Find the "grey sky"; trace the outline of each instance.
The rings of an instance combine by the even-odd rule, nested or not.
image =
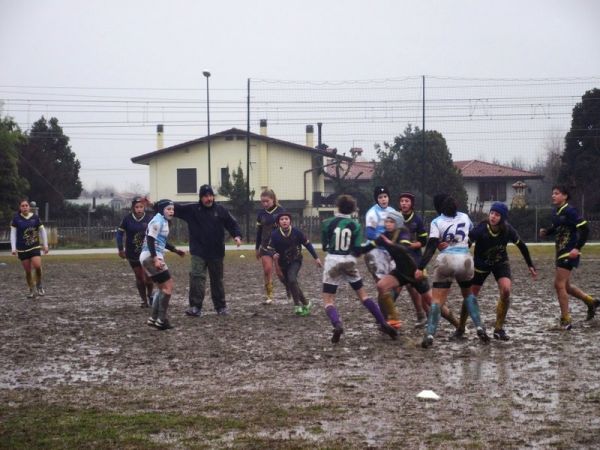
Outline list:
[[[125,110],[100,116],[91,113],[55,112],[52,101],[42,106],[20,106],[10,99],[161,98],[205,100],[203,70],[211,70],[211,99],[236,97],[244,101],[247,78],[285,80],[366,80],[420,76],[483,78],[563,78],[600,76],[599,40],[600,2],[594,1],[421,1],[270,1],[132,1],[0,0],[0,100],[5,99],[3,114],[12,114],[24,129],[43,113],[69,125],[63,126],[82,165],[81,177],[86,188],[94,188],[97,183],[127,189],[133,184],[148,185],[145,168],[131,164],[130,157],[154,150],[154,131],[162,116],[131,105]],[[196,127],[180,128],[170,137],[178,142],[206,134],[204,111]],[[87,128],[80,122],[135,121],[137,126],[115,129]],[[213,133],[229,127],[224,123],[210,126]],[[169,91],[151,89],[185,89]],[[167,138],[172,128],[166,127]],[[460,149],[450,148],[457,155]]]

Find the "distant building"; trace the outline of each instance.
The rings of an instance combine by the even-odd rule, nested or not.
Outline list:
[[[532,172],[477,160],[469,160],[465,161],[455,161],[454,164],[461,172],[464,181],[464,185],[468,198],[467,203],[470,211],[487,211],[493,202],[497,201],[505,203],[509,208],[513,203],[513,199],[517,193],[516,188],[522,186],[517,182],[522,182],[533,179],[542,179],[543,176]],[[522,205],[522,199],[519,199],[519,205]],[[521,191],[521,195],[525,194]]]
[[[454,166],[461,171],[467,196],[467,205],[470,211],[488,210],[493,202],[498,201],[505,203],[510,207],[514,204],[518,207],[523,207],[525,195],[523,184],[525,180],[542,179],[541,175],[528,171],[513,168],[506,166],[475,160],[455,161]],[[357,157],[347,173],[347,179],[355,179],[360,183],[371,183],[377,162],[367,161],[361,158],[362,149],[351,149],[352,155]],[[333,193],[333,182],[326,178],[325,185],[325,195]],[[331,165],[326,168],[328,174],[335,177],[335,166]],[[342,170],[348,167],[348,162],[340,164]]]
[[[306,125],[306,144],[298,144],[267,136],[267,121],[263,119],[260,123],[260,134],[251,133],[247,134],[246,130],[233,128],[201,138],[162,148],[162,127],[157,137],[157,150],[132,158],[132,162],[149,166],[150,172],[150,197],[153,201],[162,197],[184,202],[198,201],[198,189],[203,184],[208,184],[208,144],[210,140],[210,153],[211,183],[219,202],[229,200],[218,195],[218,190],[240,165],[247,178],[247,136],[250,136],[250,189],[255,191],[254,201],[258,201],[261,192],[265,189],[273,189],[285,208],[296,214],[309,215],[318,215],[318,210],[325,187],[325,178],[322,171],[325,157],[333,157],[333,152],[314,147],[314,134],[312,125]],[[343,161],[351,158],[339,156]]]

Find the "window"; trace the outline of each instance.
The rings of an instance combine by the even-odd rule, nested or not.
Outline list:
[[[480,201],[499,201],[503,202],[506,201],[506,181],[486,181],[484,182],[479,182],[479,190],[478,195]]]
[[[221,168],[221,186],[222,186],[226,185],[229,181],[230,180],[229,167],[224,167],[226,168]]]
[[[197,193],[197,183],[196,168],[187,168],[185,169],[177,169],[177,193]]]

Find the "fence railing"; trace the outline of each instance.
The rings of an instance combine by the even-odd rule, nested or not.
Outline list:
[[[52,224],[45,226],[48,234],[49,245],[53,248],[90,246],[95,247],[116,245],[116,239],[117,225],[71,226],[59,226]],[[536,215],[533,211],[528,215],[520,218],[514,217],[515,222],[510,221],[517,229],[522,239],[526,242],[539,242],[537,230],[548,224],[548,211]],[[320,242],[320,234],[322,219],[318,217],[300,217],[294,219],[293,225],[303,231],[306,236],[313,242]],[[171,225],[169,240],[175,243],[187,244],[189,240],[188,228],[186,222],[174,218]],[[590,230],[589,240],[595,241],[600,240],[600,215],[588,219]],[[8,247],[10,240],[10,229],[0,229],[0,243],[1,247]],[[244,243],[254,243],[256,235],[256,223],[251,220],[249,236],[243,236]],[[429,222],[434,216],[433,212],[425,212],[426,229],[428,229]],[[472,220],[476,223],[483,219],[486,215],[472,215]],[[226,232],[226,240],[229,240],[229,236]],[[241,227],[243,232],[245,227]]]

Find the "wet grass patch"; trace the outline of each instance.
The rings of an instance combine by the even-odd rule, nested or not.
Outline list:
[[[170,439],[181,440],[187,435],[218,436],[227,431],[245,429],[243,422],[230,418],[208,417],[200,415],[186,415],[174,412],[152,412],[118,413],[93,409],[80,409],[51,405],[40,405],[16,408],[3,408],[0,413],[0,448],[23,449],[52,448],[120,448],[139,449],[164,448],[165,444],[159,436],[169,435]]]

